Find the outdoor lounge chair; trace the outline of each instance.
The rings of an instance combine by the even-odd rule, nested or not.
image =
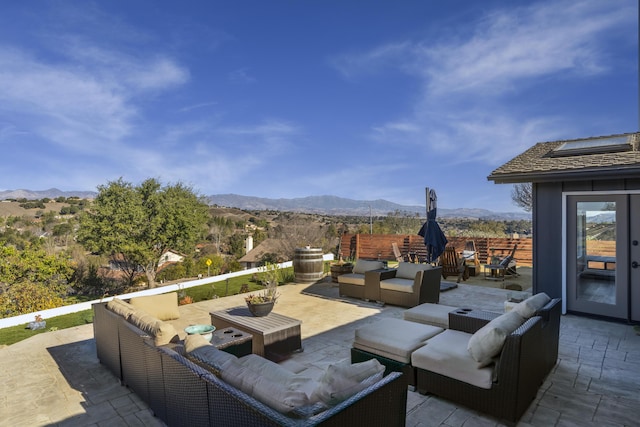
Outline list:
[[[469,274],[475,276],[479,274],[480,268],[480,263],[477,251],[474,240],[466,241],[465,248],[461,254],[465,264],[469,270]]]
[[[506,277],[518,277],[518,274],[516,270],[516,261],[514,258],[515,253],[517,249],[518,245],[516,244],[513,248],[509,255],[503,258],[499,263],[495,264],[488,264],[484,266],[484,271],[485,279],[492,280],[500,280],[504,281]]]
[[[440,264],[442,267],[442,277],[446,279],[450,275],[454,275],[458,276],[457,283],[460,283],[461,280],[467,280],[469,277],[469,270],[465,264],[464,258],[459,257],[454,246],[447,246],[440,258]]]
[[[393,241],[392,246],[393,252],[397,262],[402,262],[406,261],[399,248],[397,243]]]

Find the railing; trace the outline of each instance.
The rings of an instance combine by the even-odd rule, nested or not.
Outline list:
[[[426,256],[426,249],[423,238],[417,235],[377,234],[344,234],[341,239],[340,254],[343,258],[392,260],[396,259],[392,247],[392,243],[396,243],[403,255],[416,253],[421,260]],[[519,265],[532,266],[532,238],[495,238],[473,237],[447,237],[449,245],[453,245],[458,251],[462,251],[468,241],[474,241],[480,262],[484,264],[489,263],[491,256],[494,255],[502,258],[508,254],[505,250],[511,251],[514,246],[518,245],[515,257]]]
[[[117,297],[121,299],[128,299],[134,297],[160,294],[177,291],[197,286],[224,281],[230,278],[261,272],[263,270],[259,267],[205,278],[187,281],[180,283],[163,286],[125,294],[119,295]],[[112,300],[115,296],[111,296],[103,298],[71,305],[64,306],[6,318],[0,319],[0,328],[3,328],[25,324],[34,320],[36,314],[41,316],[45,320],[49,318],[82,311],[90,309],[94,303]],[[278,264],[281,268],[293,267],[293,261],[289,261]],[[324,254],[322,260],[329,261],[334,259],[333,254]]]

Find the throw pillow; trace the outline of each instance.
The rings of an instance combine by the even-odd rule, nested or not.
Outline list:
[[[129,321],[134,325],[146,333],[154,338],[154,342],[156,346],[165,345],[173,342],[177,342],[179,339],[178,335],[173,325],[159,320],[153,316],[141,310],[136,310],[130,316]]]
[[[126,319],[128,319],[135,310],[133,306],[126,302],[117,298],[115,298],[107,303],[107,308]]]
[[[276,382],[284,382],[288,381],[295,376],[295,373],[269,360],[254,354],[249,354],[238,359],[239,363],[246,368],[251,370],[258,376],[264,377]]]
[[[177,292],[171,292],[171,293],[138,297],[130,298],[130,304],[135,307],[143,310],[161,320],[172,320],[177,319],[181,316],[178,309]]]
[[[221,378],[226,382],[236,388],[251,396],[253,395],[254,384],[259,376],[255,371],[248,369],[237,359],[235,360],[231,360],[224,365],[224,369],[220,371]]]
[[[538,293],[515,305],[512,310],[520,314],[523,318],[527,319],[531,317],[539,310],[543,307],[550,301],[550,297],[545,293]]]
[[[227,365],[237,360],[237,357],[224,351],[218,349],[209,343],[205,344],[207,345],[200,346],[187,353],[187,357],[193,360],[201,366],[202,366],[217,376],[221,376],[222,371],[224,371]]]
[[[274,381],[268,378],[260,376],[257,377],[253,388],[253,397],[259,401],[282,413],[288,413],[299,407],[305,407],[309,405],[311,401],[303,389],[308,388],[307,384],[313,384],[312,379],[295,375],[285,382],[278,381]]]
[[[191,335],[187,335],[184,341],[185,352],[188,354],[200,347],[207,346],[211,346],[211,343],[203,336],[199,334],[193,334]]]
[[[507,336],[517,329],[524,322],[524,318],[514,311],[509,312],[501,315],[488,323],[477,331],[470,337],[467,348],[473,359],[479,363],[479,368],[489,365],[493,361],[493,357],[499,354],[501,351]]]
[[[419,264],[407,262],[399,262],[395,278],[401,278],[405,279],[414,280],[416,275],[418,271],[426,270],[432,268],[430,264]]]
[[[358,259],[352,271],[355,274],[363,274],[367,271],[369,271],[383,268],[384,264],[380,261],[364,260]]]
[[[329,366],[326,372],[320,379],[318,387],[312,394],[311,402],[321,401],[329,405],[335,405],[345,400],[381,380],[383,376],[385,368],[380,362],[375,359],[370,359],[368,361],[352,364],[347,360]]]

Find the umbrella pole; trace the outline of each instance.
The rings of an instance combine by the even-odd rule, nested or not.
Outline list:
[[[430,209],[430,202],[429,191],[429,187],[425,187],[426,199],[426,215],[428,218],[428,213]]]
[[[426,219],[428,222],[428,213],[430,209],[430,197],[429,195],[430,191],[429,187],[425,187],[426,205]],[[426,263],[426,260],[425,261]]]

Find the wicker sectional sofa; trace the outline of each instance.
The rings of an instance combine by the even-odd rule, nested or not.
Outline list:
[[[407,381],[403,375],[396,373],[389,374],[334,405],[303,414],[281,412],[223,380],[219,373],[188,357],[185,351],[184,341],[180,340],[171,324],[148,315],[136,308],[136,316],[145,318],[153,327],[142,326],[134,316],[115,312],[104,303],[94,304],[94,334],[98,358],[123,384],[131,389],[148,404],[155,415],[170,426],[206,426],[213,425],[236,426],[331,426],[352,425],[404,426],[406,417]],[[265,359],[260,363],[269,364],[273,363]],[[255,360],[260,358],[255,355],[249,355]]]
[[[480,343],[485,355],[479,355],[472,336],[491,341],[490,323],[516,317],[517,313],[511,312],[499,316],[494,313],[473,310],[469,311],[456,310],[449,313],[449,329],[428,340],[426,345],[412,353],[411,363],[417,372],[417,390],[421,393],[434,394],[462,404],[468,407],[514,423],[518,420],[531,404],[544,380],[557,361],[561,307],[561,299],[552,299],[522,322],[516,321],[514,330],[501,336],[502,344],[495,354],[486,349],[491,346]],[[489,329],[488,335],[481,333]]]

